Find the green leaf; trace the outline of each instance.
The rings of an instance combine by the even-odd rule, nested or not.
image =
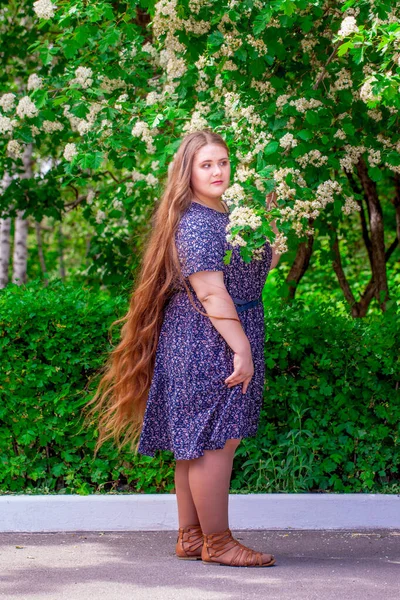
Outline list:
[[[316,125],[319,124],[320,120],[318,114],[315,112],[311,110],[310,110],[306,112],[305,120],[312,125]]]
[[[265,29],[267,25],[270,21],[272,16],[272,11],[269,7],[260,12],[260,14],[255,17],[253,25],[253,32],[255,36],[257,36]]]
[[[310,130],[301,130],[297,132],[297,136],[301,139],[305,141],[308,141],[312,139],[314,135],[312,131]]]
[[[208,44],[212,47],[217,47],[221,46],[224,41],[224,37],[222,33],[219,31],[214,31],[209,35],[207,40]]]
[[[368,169],[368,174],[371,179],[375,182],[378,182],[382,180],[383,176],[383,174],[380,168],[378,167],[373,167]]]
[[[78,164],[84,169],[91,168],[95,169],[100,166],[104,158],[104,153],[97,151],[83,155]]]
[[[342,43],[339,47],[337,53],[339,57],[340,57],[346,54],[351,47],[352,49],[354,45],[352,41],[347,41],[349,42]]]
[[[266,156],[272,154],[276,152],[279,146],[279,143],[276,141],[272,141],[265,147],[264,151],[264,155]]]

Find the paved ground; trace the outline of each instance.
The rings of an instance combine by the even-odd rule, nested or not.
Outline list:
[[[173,555],[177,535],[175,531],[140,532],[56,533],[0,533],[0,598],[10,600],[225,600],[269,599],[276,600],[400,600],[400,530],[317,531],[284,530],[264,531],[233,531],[234,536],[245,544],[257,550],[274,553],[277,560],[274,566],[266,568],[238,568],[222,566],[209,566],[199,561],[180,561]]]

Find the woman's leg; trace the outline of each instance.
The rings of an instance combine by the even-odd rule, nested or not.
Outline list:
[[[178,515],[179,527],[185,527],[189,525],[199,524],[199,520],[189,485],[188,476],[189,466],[190,460],[176,460],[175,475],[175,486],[178,509]]]
[[[219,532],[229,527],[228,512],[229,490],[234,455],[241,439],[228,439],[224,448],[217,450],[205,450],[204,455],[198,458],[188,461],[188,481],[193,502],[204,534]]]

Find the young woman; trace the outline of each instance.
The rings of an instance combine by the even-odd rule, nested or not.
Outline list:
[[[230,184],[230,165],[227,145],[220,135],[204,130],[185,135],[170,166],[166,186],[153,217],[152,228],[127,315],[116,323],[125,321],[121,331],[121,341],[111,354],[95,396],[90,403],[97,402],[93,411],[100,411],[98,446],[112,435],[117,439],[126,428],[125,443],[130,440],[135,451],[153,457],[157,450],[171,450],[176,460],[175,481],[179,523],[179,532],[175,550],[178,558],[235,566],[272,566],[275,562],[274,556],[247,548],[232,537],[228,521],[228,499],[234,453],[242,438],[256,435],[262,402],[264,379],[264,313],[261,294],[268,273],[279,261],[267,239],[259,257],[246,264],[241,257],[238,246],[231,246],[226,237],[230,209],[221,197]],[[223,259],[227,248],[233,251],[228,265]]]

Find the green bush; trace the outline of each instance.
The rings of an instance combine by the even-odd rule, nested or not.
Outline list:
[[[266,307],[266,380],[264,404],[257,437],[243,439],[236,452],[231,483],[231,492],[288,492],[307,491],[384,492],[398,490],[400,454],[398,442],[400,417],[399,388],[399,317],[394,311],[362,320],[333,314],[329,306],[307,307],[302,300],[287,306]],[[104,363],[111,348],[118,340],[119,329],[109,330],[111,323],[127,312],[127,295],[111,297],[105,292],[54,281],[44,289],[38,279],[25,286],[10,285],[0,292],[0,345],[2,360],[2,379],[0,383],[0,493],[29,493],[174,492],[174,460],[171,451],[160,451],[154,458],[117,449],[110,441],[103,445],[94,460],[93,453],[97,432],[96,427],[83,427],[83,407],[93,395],[98,379],[96,372]]]

